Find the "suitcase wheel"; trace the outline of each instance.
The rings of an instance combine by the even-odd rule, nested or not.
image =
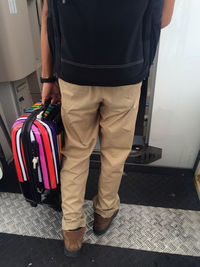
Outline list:
[[[37,207],[37,203],[30,202],[30,205],[33,207]]]

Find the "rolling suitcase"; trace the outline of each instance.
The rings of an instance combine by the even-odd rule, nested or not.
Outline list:
[[[60,178],[61,158],[61,149],[64,143],[63,140],[63,126],[61,116],[61,104],[57,104],[49,105],[51,100],[50,99],[43,105],[39,102],[35,104],[16,120],[12,127],[12,146],[15,165],[21,190],[26,200],[33,206],[44,203],[48,204],[57,210],[61,210]]]

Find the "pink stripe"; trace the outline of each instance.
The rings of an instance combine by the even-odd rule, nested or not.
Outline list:
[[[44,182],[44,186],[46,189],[50,189],[50,187],[49,183],[47,170],[45,156],[44,157],[44,152],[41,138],[40,133],[35,125],[32,125],[32,128],[36,136],[37,141],[39,145],[40,158],[42,170],[43,178]]]
[[[17,120],[12,126],[13,129],[17,124],[22,123],[24,123],[25,120]]]

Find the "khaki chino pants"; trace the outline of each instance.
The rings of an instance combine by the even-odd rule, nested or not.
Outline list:
[[[62,100],[61,113],[65,131],[65,145],[62,151],[63,159],[61,173],[61,188],[62,210],[63,214],[62,221],[62,230],[68,230],[86,226],[86,216],[83,207],[86,186],[89,170],[89,159],[97,140],[99,134],[101,153],[101,171],[98,183],[98,194],[92,198],[94,211],[105,218],[111,217],[120,206],[120,200],[118,192],[122,177],[124,164],[131,150],[132,146],[141,90],[141,83],[137,84],[113,87],[91,86],[83,86],[69,83],[59,78],[60,89]]]

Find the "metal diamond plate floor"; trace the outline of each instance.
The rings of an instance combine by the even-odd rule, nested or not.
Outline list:
[[[172,209],[155,207],[129,204],[121,204],[119,213],[112,223],[112,226],[104,236],[95,236],[92,230],[93,218],[92,200],[85,200],[84,207],[87,217],[87,227],[84,239],[84,243],[103,245],[149,251],[161,252],[184,255],[196,256],[200,256],[200,211],[185,210],[179,209]],[[0,232],[5,233],[10,233],[20,235],[40,237],[50,239],[63,239],[61,229],[61,220],[62,212],[57,212],[48,206],[40,205],[35,208],[31,207],[29,203],[26,202],[21,194],[5,193],[0,193]]]

